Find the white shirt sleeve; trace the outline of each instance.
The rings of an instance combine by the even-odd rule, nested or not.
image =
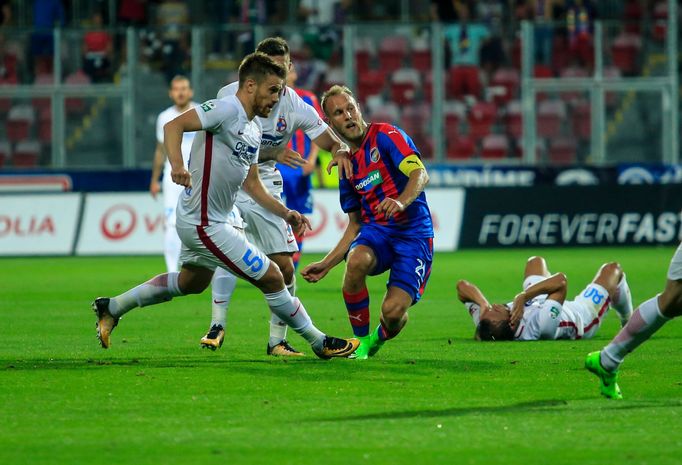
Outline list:
[[[294,112],[296,116],[296,127],[301,128],[312,141],[326,131],[328,126],[320,117],[315,108],[308,104],[292,89],[288,87],[287,92],[291,94],[292,101]]]
[[[202,129],[212,132],[216,132],[224,122],[230,118],[236,118],[237,114],[234,107],[219,99],[215,99],[206,101],[195,108],[202,125]]]
[[[167,121],[165,121],[165,118],[162,118],[163,112],[158,115],[156,122],[156,138],[158,143],[163,144],[164,140],[164,126]]]
[[[563,305],[556,301],[547,299],[535,314],[535,318],[534,325],[536,325],[539,336],[539,339],[555,339],[557,330],[559,323],[559,316]]]

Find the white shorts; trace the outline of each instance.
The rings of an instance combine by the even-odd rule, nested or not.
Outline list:
[[[254,244],[267,255],[278,253],[294,253],[298,251],[298,247],[294,236],[290,226],[284,220],[258,204],[247,194],[240,191],[237,197],[236,205],[239,209],[242,217],[246,224],[245,231],[247,239]],[[272,195],[281,203],[282,202],[280,195]]]
[[[668,271],[667,278],[669,280],[682,280],[682,243],[680,243],[672,258]]]
[[[182,246],[179,263],[196,265],[213,270],[217,267],[221,267],[235,275],[252,282],[260,279],[266,272],[270,265],[270,259],[256,247],[248,241],[240,231],[232,226],[224,223],[219,223],[204,227],[190,224],[180,221],[176,227],[179,236],[182,242]]]
[[[179,197],[185,188],[184,187],[173,182],[170,176],[164,175],[162,179],[162,189],[164,209],[165,221],[166,228],[175,226],[176,222],[176,210]]]
[[[585,287],[583,291],[572,300],[564,302],[564,308],[575,315],[582,323],[582,331],[578,331],[579,336],[583,338],[591,338],[596,334],[609,307],[610,302],[610,298],[607,290],[598,284],[590,283]]]

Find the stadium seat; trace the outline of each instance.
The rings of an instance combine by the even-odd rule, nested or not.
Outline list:
[[[12,107],[9,112],[6,124],[7,137],[10,142],[17,142],[25,140],[29,137],[29,132],[35,121],[35,113],[33,107],[28,104],[20,104]]]
[[[466,113],[466,106],[461,102],[452,100],[454,101],[446,101],[443,109],[445,121],[444,122],[445,128],[444,126],[445,137],[449,139],[456,139],[462,136],[460,128],[460,123],[465,119]]]
[[[359,79],[357,84],[358,88],[358,95],[360,100],[364,102],[368,96],[382,94],[386,83],[386,73],[382,70],[369,70]]]
[[[481,157],[487,159],[498,159],[505,158],[509,150],[509,142],[507,136],[500,134],[490,134],[485,136],[482,143]]]
[[[432,57],[430,45],[426,40],[416,40],[412,47],[411,59],[412,67],[423,73],[432,70]]]
[[[12,158],[13,166],[18,167],[33,167],[37,166],[40,157],[41,147],[40,143],[37,141],[32,140],[28,141],[22,141],[17,144]]]
[[[659,2],[654,6],[653,15],[653,24],[652,35],[653,39],[660,42],[664,42],[666,40],[668,21],[668,5],[664,2]]]
[[[394,72],[391,78],[390,90],[391,94],[391,100],[397,103],[402,104],[410,102],[415,99],[416,92],[421,79],[418,71],[410,68],[403,68]]]
[[[473,139],[477,141],[489,134],[497,116],[497,108],[494,103],[486,102],[478,102],[471,107],[468,116],[468,121],[469,129],[468,133]]]
[[[577,151],[577,144],[575,138],[569,137],[559,137],[550,141],[549,156],[549,161],[551,164],[564,165],[575,163]]]
[[[633,75],[637,70],[637,59],[642,46],[640,36],[635,34],[623,33],[614,39],[611,49],[613,65],[620,69],[624,75]]]
[[[552,49],[552,55],[551,64],[552,68],[560,73],[563,70],[569,66],[570,55],[568,49],[566,37],[562,34],[555,34],[553,38]]]
[[[479,72],[479,68],[475,66],[456,66],[449,69],[446,80],[446,95],[448,99],[455,98],[461,98],[467,95],[471,95],[478,99],[481,95],[482,87]]]
[[[462,136],[454,139],[448,139],[447,144],[447,159],[463,160],[472,158],[476,152],[476,147],[472,138],[466,136]]]
[[[562,78],[585,78],[590,76],[588,71],[584,68],[579,66],[572,66],[562,69],[559,76]],[[561,92],[560,95],[563,100],[569,102],[577,100],[583,98],[583,94],[579,92],[569,91],[567,92]]]
[[[432,101],[433,83],[433,78],[432,71],[428,71],[424,73],[422,85],[422,98],[430,103]]]
[[[643,16],[643,12],[642,7],[639,0],[629,0],[624,8],[625,32],[629,33],[640,34],[641,32],[641,23]]]
[[[367,37],[363,37],[355,39],[355,55],[356,69],[359,75],[361,75],[371,69],[371,64],[372,60],[375,55],[375,46],[374,41]]]
[[[370,121],[377,122],[383,122],[393,124],[398,124],[400,120],[400,109],[394,102],[389,102],[377,107],[370,112]]]
[[[522,119],[522,111],[521,102],[517,100],[509,102],[506,107],[505,118],[506,131],[508,135],[514,138],[518,138],[522,137],[523,128]]]
[[[552,70],[550,66],[540,64],[536,64],[534,67],[534,71],[533,73],[534,77],[539,79],[550,78],[554,77],[553,71]]]
[[[584,100],[575,103],[572,108],[571,116],[573,135],[583,140],[589,140],[591,137],[591,110],[590,103]]]
[[[5,165],[5,164],[11,157],[11,146],[9,142],[5,141],[0,141],[0,168]]]
[[[337,67],[339,68],[331,68],[325,73],[324,80],[324,88],[325,90],[329,88],[334,85],[338,84],[345,85],[345,79],[344,72],[343,68]]]
[[[37,75],[34,81],[34,85],[38,86],[53,85],[54,83],[54,74],[41,74]],[[48,97],[37,97],[32,100],[34,106],[37,108],[51,105],[51,99]]]
[[[402,67],[404,59],[408,53],[409,49],[408,41],[406,37],[399,35],[391,35],[383,38],[380,43],[378,52],[380,67],[386,72],[392,72]]]
[[[564,102],[560,100],[546,100],[539,103],[537,115],[537,133],[539,137],[554,137],[559,135],[561,131],[561,123],[566,117],[566,106]]]
[[[85,101],[81,98],[70,97],[65,99],[65,109],[67,114],[72,115],[79,115],[85,112],[86,108]],[[91,79],[81,70],[79,70],[66,77],[64,83],[68,86],[75,86],[86,87],[91,84]]]
[[[431,116],[431,109],[429,104],[425,103],[419,103],[408,105],[404,108],[400,121],[400,127],[405,130],[408,135],[415,137],[418,135],[425,134],[425,129],[429,123]]]
[[[503,93],[497,94],[496,92],[494,99],[496,104],[502,106],[517,96],[519,92],[520,77],[518,70],[511,68],[500,68],[494,73],[490,84],[494,87],[500,87],[503,89]]]

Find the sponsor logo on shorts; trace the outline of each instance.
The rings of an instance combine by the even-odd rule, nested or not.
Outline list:
[[[550,308],[550,312],[552,319],[557,319],[560,313],[560,309],[555,306],[553,306]]]
[[[420,280],[424,278],[425,270],[425,264],[422,259],[417,259],[418,265],[415,269],[415,273],[419,276]]]
[[[363,179],[358,183],[354,186],[356,190],[361,190],[369,186],[375,186],[382,183],[383,179],[380,172],[377,170],[370,172],[368,176]]]

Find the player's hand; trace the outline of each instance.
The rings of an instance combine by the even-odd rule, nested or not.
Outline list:
[[[327,275],[330,269],[327,265],[320,261],[321,262],[315,262],[308,265],[300,272],[302,277],[308,282],[315,283],[319,281]]]
[[[526,298],[525,294],[523,292],[516,295],[513,301],[512,306],[511,312],[510,323],[513,329],[516,329],[523,316],[525,306]]]
[[[299,235],[303,235],[306,229],[312,229],[309,219],[297,211],[295,210],[289,210],[285,219],[287,223],[291,225],[293,230],[294,234]]]
[[[338,175],[339,179],[351,179],[353,173],[353,169],[349,151],[343,151],[339,150],[333,158],[328,164],[326,168],[328,174],[331,174],[332,168],[336,165],[338,168]]]
[[[306,165],[308,162],[297,152],[286,147],[283,151],[279,152],[276,157],[277,162],[288,166],[293,168],[297,168]]]
[[[385,218],[390,219],[394,215],[400,212],[404,211],[405,207],[401,202],[396,199],[386,197],[375,209],[375,214],[380,215],[384,214]]]
[[[161,187],[159,182],[156,180],[151,180],[149,190],[151,195],[155,200],[157,195],[161,190]]]
[[[171,178],[174,183],[180,185],[187,187],[191,187],[191,174],[183,166],[178,169],[173,168],[171,172]]]

